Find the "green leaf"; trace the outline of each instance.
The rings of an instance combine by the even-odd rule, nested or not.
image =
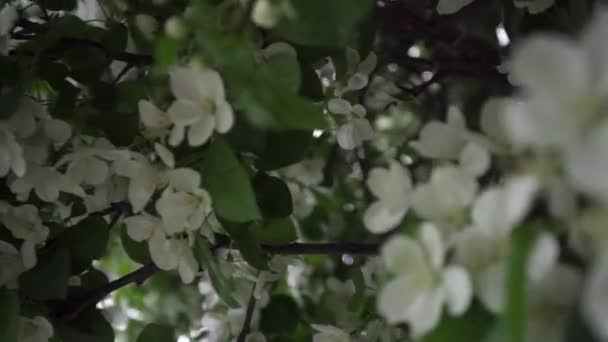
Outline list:
[[[276,53],[267,58],[267,65],[272,75],[289,90],[296,94],[299,90],[301,85],[301,75],[299,62],[296,57],[288,53]]]
[[[235,247],[239,250],[243,258],[252,266],[262,270],[267,269],[268,258],[267,256],[252,232],[248,224],[235,224],[228,222],[221,222],[225,230],[235,243]]]
[[[295,163],[303,159],[311,146],[313,139],[312,131],[302,130],[289,130],[280,132],[271,132],[266,136],[263,150],[260,154],[260,158],[256,161],[256,165],[259,169],[266,170],[272,170],[284,167]]]
[[[328,221],[328,211],[320,206],[316,206],[313,210],[311,214],[306,217],[299,222],[300,231],[304,238],[308,240],[317,241],[321,241],[324,237],[324,233],[321,227]]]
[[[145,87],[145,84],[139,80],[130,80],[121,82],[116,85],[116,111],[122,113],[138,113],[138,102],[143,99],[147,98]],[[133,116],[139,120],[138,114]]]
[[[114,342],[114,332],[112,327],[103,316],[100,311],[94,308],[92,308],[82,312],[79,316],[67,323],[60,322],[55,325],[56,333],[62,342]]]
[[[137,338],[137,342],[175,342],[175,329],[170,326],[153,323],[146,326]]]
[[[70,273],[70,254],[65,248],[58,248],[49,255],[43,254],[39,256],[37,266],[21,275],[20,280],[20,291],[26,296],[32,299],[41,301],[66,299],[68,285],[67,284]]]
[[[330,1],[322,0],[301,0],[299,1],[293,1],[294,11],[298,14],[296,18],[283,20],[276,29],[276,33],[290,41],[304,45],[329,47],[338,46],[343,46],[347,43],[355,38],[357,31],[357,25],[371,14],[374,4],[374,0],[334,0]]]
[[[208,190],[212,198],[215,213],[220,217],[233,222],[246,222],[260,219],[261,215],[257,205],[255,197],[251,183],[247,173],[234,154],[222,138],[216,138],[210,145],[205,153],[201,166],[205,188]]]
[[[464,315],[457,317],[446,315],[443,316],[438,326],[424,337],[421,342],[443,342],[447,341],[454,342],[461,342],[482,341],[489,331],[493,326],[495,319],[492,314],[488,312],[478,303],[474,303]]]
[[[295,223],[291,218],[287,217],[282,219],[274,220],[260,227],[253,229],[253,233],[259,243],[269,245],[287,244],[297,240],[297,233]]]
[[[82,283],[82,287],[89,290],[96,289],[107,284],[109,280],[105,273],[96,269],[92,269],[80,276],[80,278]]]
[[[324,129],[328,127],[328,122],[326,117],[323,113],[321,106],[313,103],[293,93],[279,82],[273,78],[262,75],[258,75],[257,79],[249,79],[248,84],[239,90],[237,97],[237,103],[244,111],[250,121],[254,124],[271,128],[277,128],[276,124],[278,128],[291,129],[301,129],[305,130],[316,129]]]
[[[97,93],[98,96],[95,100],[97,108],[87,107],[87,117],[89,126],[97,130],[101,129],[105,135],[114,145],[121,146],[130,146],[133,142],[139,132],[139,116],[137,112],[120,112],[115,108],[118,99],[115,93],[115,89],[110,89],[112,93],[106,94]]]
[[[128,236],[126,228],[123,227],[121,230],[120,235],[121,242],[124,250],[130,259],[142,265],[147,263],[151,261],[148,245],[147,241],[140,241],[142,242],[135,241]]]
[[[15,291],[4,289],[0,289],[0,341],[18,341],[20,309],[19,298],[17,292]]]
[[[175,64],[179,56],[179,52],[182,46],[181,41],[168,37],[161,37],[157,42],[155,46],[154,57],[155,65],[164,71],[168,70],[170,66]]]
[[[107,29],[104,34],[101,40],[101,44],[110,51],[123,51],[126,49],[128,40],[128,28],[123,24],[119,22],[115,21],[107,21],[106,24]]]
[[[293,206],[291,193],[284,181],[277,177],[270,176],[264,173],[260,172],[254,177],[253,185],[256,196],[257,203],[264,217],[273,218],[280,218],[289,216],[293,211]]]
[[[215,257],[211,251],[209,244],[203,237],[199,236],[196,241],[195,250],[197,258],[203,269],[207,271],[213,287],[220,298],[226,305],[232,308],[237,308],[241,305],[232,297],[233,289],[229,280],[225,278],[215,261]]]
[[[301,81],[300,94],[305,97],[315,101],[320,101],[324,99],[324,94],[321,81],[315,71],[311,66],[303,65],[301,69]]]
[[[88,46],[83,46],[83,47],[67,49],[62,52],[62,58],[69,67],[71,77],[77,81],[84,84],[90,84],[99,81],[103,72],[109,65],[111,61],[108,57],[106,52],[98,47]]]
[[[522,227],[515,230],[512,235],[511,250],[507,274],[506,298],[505,300],[506,306],[502,318],[501,316],[503,331],[506,337],[505,341],[510,342],[525,342],[526,314],[526,307],[527,303],[526,292],[526,275],[527,271],[526,266],[528,258],[534,244],[536,237],[536,231],[528,227]]]
[[[251,47],[249,43],[236,36],[205,31],[199,33],[198,38],[199,45],[205,56],[205,61],[221,71],[222,75],[230,85],[235,107],[243,112],[250,122],[258,127],[277,129],[322,129],[328,127],[328,122],[321,107],[299,96],[285,85],[275,74],[268,72],[259,72],[260,66],[255,57],[257,52]]]
[[[269,304],[262,310],[260,324],[261,331],[267,334],[290,334],[295,330],[299,322],[299,309],[295,301],[289,295],[275,295],[270,300]]]
[[[88,268],[93,260],[101,258],[105,253],[107,248],[109,236],[109,229],[104,219],[97,215],[92,215],[79,222],[76,226],[72,227],[64,232],[57,240],[57,244],[70,252],[72,265],[71,270],[71,274],[77,274]]]

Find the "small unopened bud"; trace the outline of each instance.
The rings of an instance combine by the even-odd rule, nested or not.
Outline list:
[[[155,34],[158,29],[159,24],[155,18],[149,15],[145,14],[139,14],[135,16],[135,24],[140,31],[144,38],[148,40],[153,40]]]
[[[280,7],[278,6],[270,0],[257,0],[253,8],[251,16],[252,16],[252,21],[257,25],[261,27],[269,29],[275,26],[280,20],[282,15]]]
[[[170,17],[165,23],[165,32],[170,38],[180,39],[185,37],[187,33],[187,30],[181,18],[175,17]]]

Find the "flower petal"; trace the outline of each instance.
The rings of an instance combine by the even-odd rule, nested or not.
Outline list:
[[[171,120],[175,125],[184,126],[192,125],[200,120],[202,115],[210,115],[203,112],[202,107],[199,103],[187,100],[183,100],[179,99],[172,103],[168,110],[168,113]]]
[[[199,146],[204,144],[209,139],[213,132],[216,123],[214,115],[205,114],[201,116],[199,121],[189,127],[188,132],[188,142],[190,146]]]
[[[150,255],[152,260],[160,269],[165,270],[172,270],[176,268],[178,263],[178,257],[176,249],[175,242],[166,238],[162,232],[158,231],[153,234],[153,236],[148,240],[148,244]]]
[[[473,292],[471,280],[468,273],[464,268],[457,266],[451,266],[446,268],[443,274],[443,282],[446,292],[446,302],[448,310],[452,315],[461,315],[467,310],[471,301]]]
[[[420,293],[412,290],[411,282],[405,277],[401,277],[389,282],[380,292],[377,298],[377,305],[379,313],[391,324],[402,322],[407,322],[411,317],[411,308],[420,298]]]
[[[192,169],[186,168],[179,168],[174,170],[169,171],[168,174],[169,182],[173,188],[177,191],[189,192],[192,193],[196,190],[200,188],[201,182],[201,178],[200,173]]]
[[[228,102],[223,101],[216,104],[216,111],[215,116],[216,120],[215,129],[220,133],[225,133],[229,131],[232,127],[234,123],[234,114],[233,110],[231,106]]]
[[[387,269],[397,274],[413,274],[418,273],[419,270],[423,270],[427,268],[424,252],[419,244],[415,240],[401,236],[397,236],[392,238],[382,246],[381,255],[382,259]]]
[[[391,211],[389,208],[385,207],[381,201],[377,201],[365,210],[363,220],[365,225],[368,230],[373,233],[378,234],[384,233],[396,227],[401,221],[406,214],[407,208],[399,211]]]

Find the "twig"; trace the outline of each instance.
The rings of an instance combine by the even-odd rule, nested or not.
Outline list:
[[[237,338],[236,342],[245,342],[246,338],[249,333],[251,329],[251,323],[256,303],[256,300],[254,295],[256,289],[257,283],[254,283],[252,287],[251,294],[247,306],[246,310],[245,317],[242,328]]]
[[[113,51],[107,48],[102,44],[96,41],[70,37],[63,37],[58,40],[58,42],[63,49],[88,47],[98,49],[104,52],[107,57],[114,60],[121,61],[136,67],[143,67],[154,63],[153,57],[149,55],[144,55],[131,53],[124,51]],[[17,23],[17,25],[29,31],[41,34],[48,32],[48,28],[44,25],[32,22],[25,19],[20,19]],[[38,35],[33,35],[18,33],[13,33],[12,37],[16,39],[25,40],[35,39]]]
[[[293,243],[285,245],[262,245],[262,248],[267,252],[272,254],[289,255],[335,254],[343,254],[364,255],[373,256],[378,254],[379,250],[379,245],[370,243]]]
[[[117,290],[130,284],[141,284],[159,270],[153,263],[148,263],[137,270],[109,283],[84,295],[78,299],[70,302],[61,307],[58,314],[58,318],[62,320],[68,321],[77,317],[81,312],[89,307],[93,306],[103,299],[109,294]]]
[[[116,85],[121,79],[133,66],[133,65],[127,63],[121,70],[111,84],[112,85]]]
[[[74,319],[81,312],[87,308],[93,306],[113,292],[123,287],[133,284],[140,284],[160,270],[152,263],[148,263],[137,270],[111,282],[99,288],[93,290],[75,299],[66,301],[58,311],[58,318],[67,321]],[[334,254],[377,255],[379,250],[379,244],[339,243],[321,243],[317,244],[305,243],[294,243],[285,245],[263,245],[262,248],[267,252],[272,254],[289,255]],[[211,249],[214,251],[218,249],[230,248],[232,240],[227,238],[219,240]]]

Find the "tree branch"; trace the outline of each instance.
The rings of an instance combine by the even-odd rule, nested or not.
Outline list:
[[[254,283],[252,287],[251,294],[247,306],[246,310],[245,317],[242,328],[237,338],[236,342],[245,342],[246,338],[249,333],[251,329],[251,323],[256,303],[256,300],[254,295],[256,289],[257,283]]]
[[[131,284],[140,284],[156,273],[159,269],[152,263],[148,263],[137,270],[96,289],[89,292],[75,300],[69,301],[60,308],[57,316],[59,319],[67,321],[74,319],[84,310],[95,305],[111,293],[121,288]]]
[[[96,304],[114,291],[132,284],[141,284],[160,270],[152,263],[148,263],[137,270],[96,289],[92,290],[85,294],[76,298],[67,300],[59,307],[57,315],[59,319],[68,321],[74,319],[84,310]],[[287,255],[335,254],[349,254],[373,256],[378,254],[379,250],[379,245],[369,243],[365,244],[355,243],[293,243],[284,245],[263,245],[262,248],[270,254]],[[230,248],[231,244],[231,239],[223,239],[212,247],[212,251],[224,248]]]
[[[114,51],[109,49],[100,42],[78,38],[70,37],[63,37],[58,40],[58,43],[62,49],[81,48],[87,47],[91,48],[95,48],[103,51],[106,56],[111,59],[124,62],[132,66],[141,67],[149,65],[154,63],[153,56],[130,53],[125,51]],[[43,34],[49,31],[46,26],[23,19],[21,19],[17,22],[17,26],[37,34],[23,34],[20,32],[10,34],[12,38],[20,40],[31,40],[37,38],[39,34]]]
[[[300,255],[323,254],[348,254],[373,256],[378,254],[379,250],[379,244],[363,243],[292,243],[285,245],[263,245],[262,248],[267,252],[272,254],[287,255]]]

